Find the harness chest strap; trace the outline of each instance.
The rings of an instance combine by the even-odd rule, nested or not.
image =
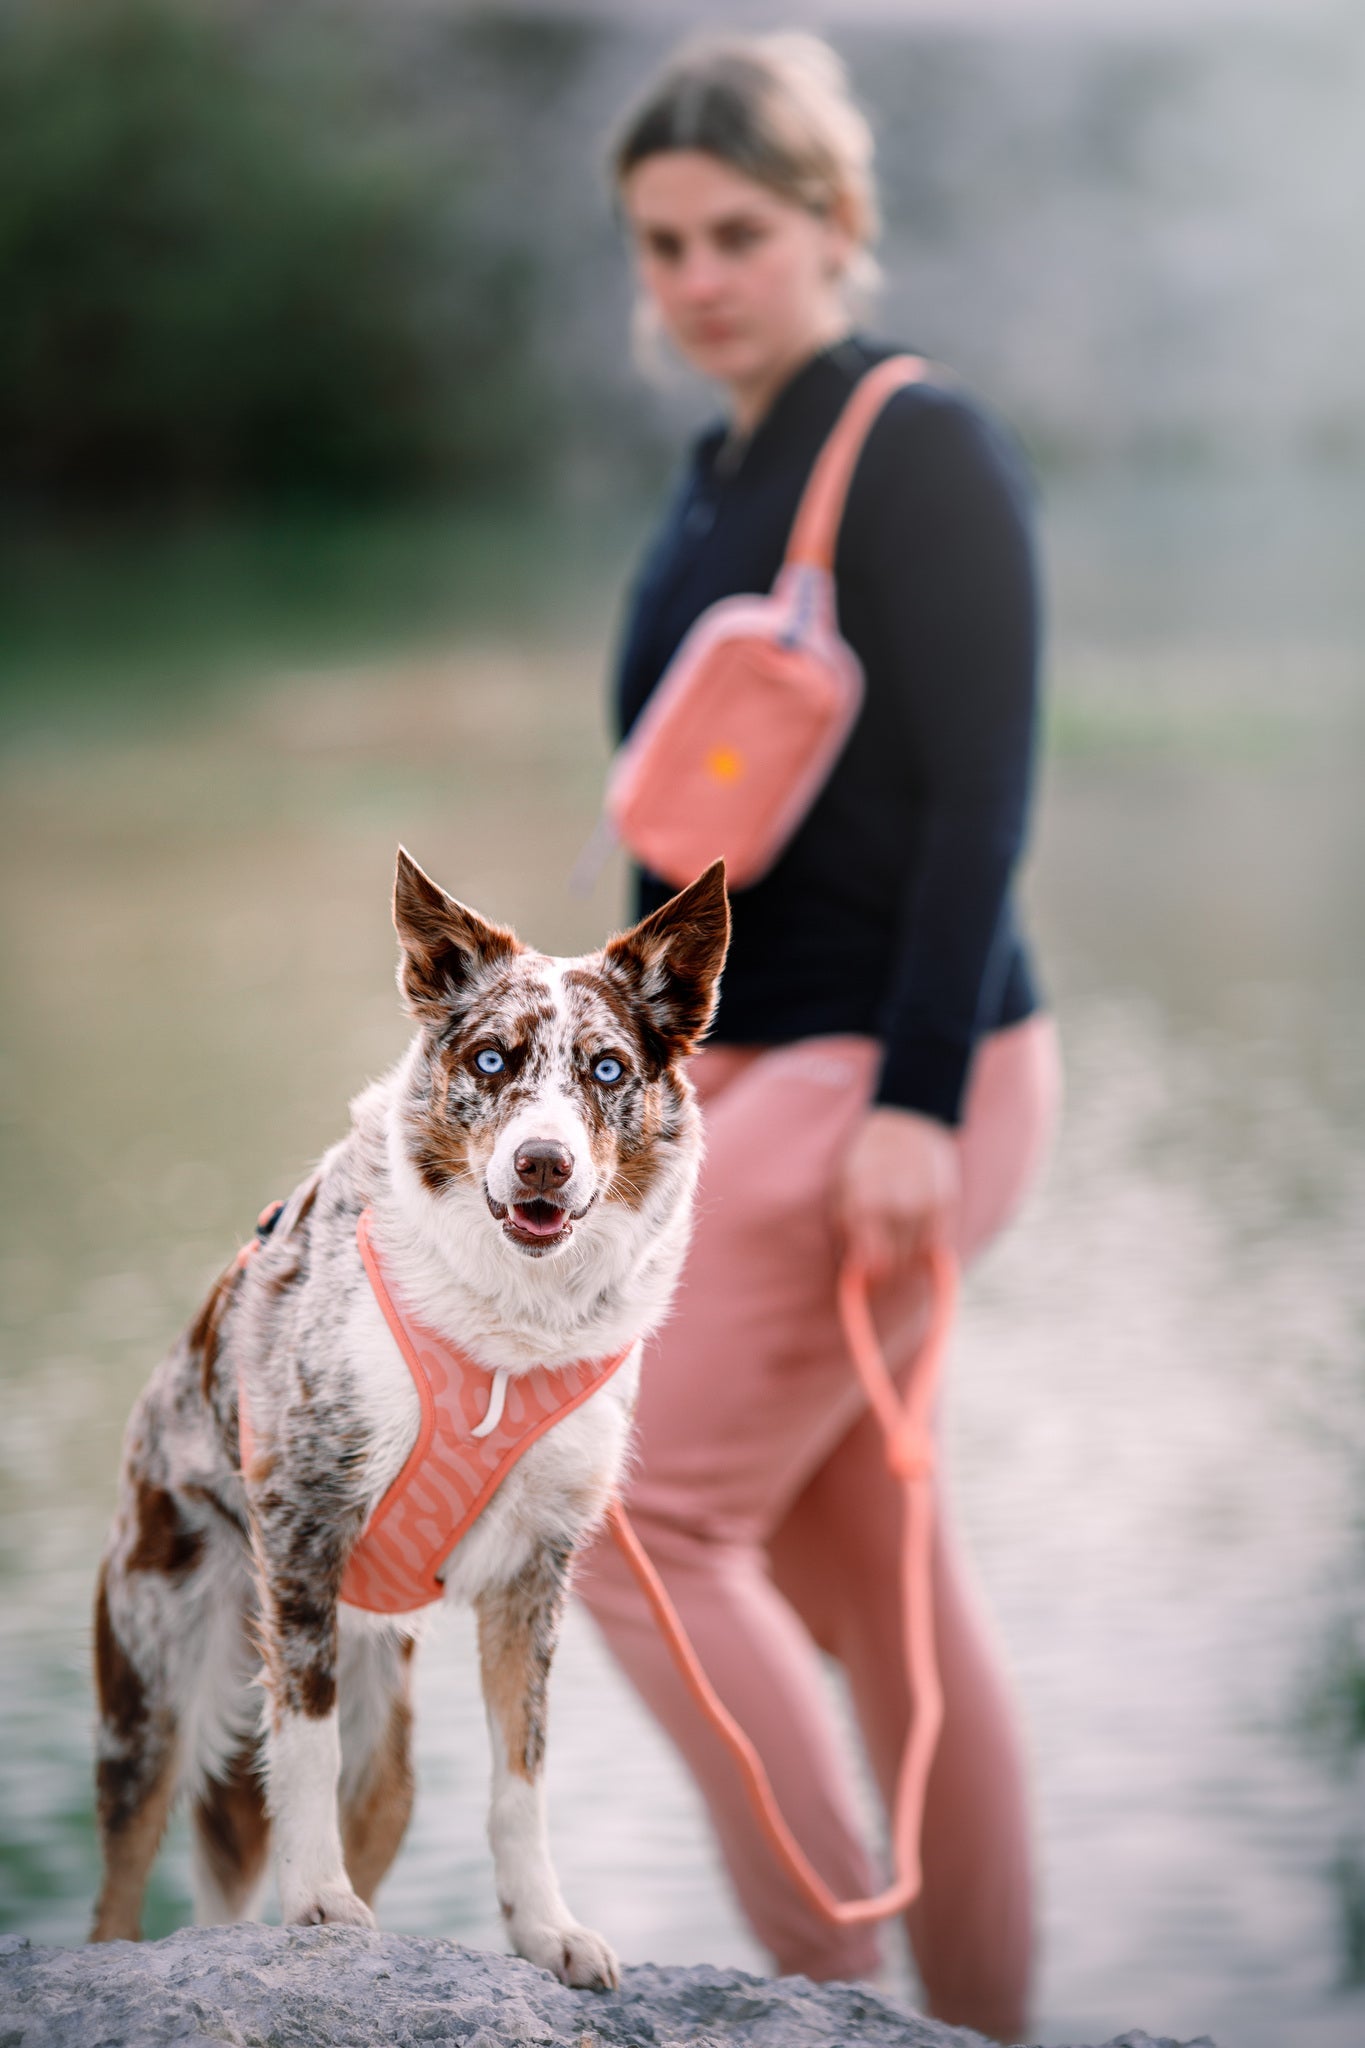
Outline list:
[[[406,1463],[377,1506],[350,1557],[340,1588],[343,1602],[375,1613],[404,1614],[439,1601],[445,1593],[437,1571],[530,1445],[607,1383],[631,1353],[633,1343],[610,1357],[515,1372],[485,1368],[445,1338],[424,1328],[401,1307],[384,1278],[365,1210],[357,1224],[357,1243],[374,1295],[412,1375],[421,1408],[417,1436]],[[250,1456],[251,1428],[239,1382],[239,1426],[243,1467]]]

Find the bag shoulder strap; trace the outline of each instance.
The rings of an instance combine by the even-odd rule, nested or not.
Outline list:
[[[783,566],[804,565],[832,571],[836,540],[853,471],[873,425],[893,393],[926,377],[928,366],[922,358],[898,354],[867,370],[854,387],[816,459],[796,511]]]

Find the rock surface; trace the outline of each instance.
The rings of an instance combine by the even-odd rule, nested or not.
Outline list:
[[[301,2048],[589,2048],[716,2048],[736,2043],[771,2048],[980,2048],[981,2035],[929,2021],[875,1993],[850,1985],[815,1985],[802,1978],[767,1980],[712,1967],[627,1969],[619,1993],[572,1992],[526,1962],[445,1942],[341,1929],[250,1926],[182,1931],[161,1941],[73,1950],[37,1947],[22,1939],[0,1939],[0,2048]],[[1108,2048],[1180,2048],[1133,2031]],[[1214,2048],[1206,2039],[1183,2048]]]

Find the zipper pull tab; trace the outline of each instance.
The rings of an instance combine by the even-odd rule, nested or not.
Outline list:
[[[490,1434],[497,1426],[501,1419],[505,1403],[507,1381],[509,1376],[508,1369],[495,1369],[487,1410],[482,1421],[472,1429],[471,1433],[474,1438],[482,1438]]]

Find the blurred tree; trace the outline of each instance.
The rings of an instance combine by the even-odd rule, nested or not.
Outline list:
[[[211,501],[390,492],[420,486],[514,486],[535,472],[551,434],[527,345],[534,311],[530,258],[483,224],[475,172],[447,145],[411,141],[369,92],[343,16],[164,0],[83,0],[79,7],[13,0],[0,12],[0,443],[5,495],[56,508],[170,498]]]

